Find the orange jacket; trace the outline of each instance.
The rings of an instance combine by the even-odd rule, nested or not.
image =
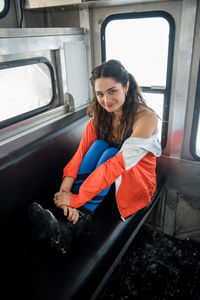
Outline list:
[[[122,220],[145,206],[150,202],[156,187],[156,175],[155,171],[156,165],[156,156],[161,155],[161,148],[155,136],[148,139],[136,138],[128,138],[124,143],[120,151],[113,157],[101,165],[90,174],[80,187],[79,194],[73,194],[70,202],[70,206],[76,208],[80,207],[113,183],[115,182],[116,190],[116,197],[117,203]],[[85,154],[92,144],[97,138],[92,119],[90,119],[85,130],[77,151],[64,169],[63,177],[70,176],[76,179],[79,167]]]

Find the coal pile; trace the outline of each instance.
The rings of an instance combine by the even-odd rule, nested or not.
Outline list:
[[[112,299],[119,300],[133,299],[152,300],[182,299],[195,300],[200,299],[200,243],[192,240],[180,240],[163,234],[158,232],[154,235],[150,228],[143,226],[123,257],[120,263],[115,270],[107,284],[99,296],[98,300]]]

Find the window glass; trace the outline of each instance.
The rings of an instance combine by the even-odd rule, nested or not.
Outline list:
[[[133,74],[140,86],[165,86],[166,84],[167,63],[168,53],[169,25],[168,21],[160,17],[156,17],[152,18],[148,18],[126,19],[110,21],[106,27],[105,37],[106,35],[106,60],[113,58],[120,60],[129,72]]]
[[[196,154],[200,159],[200,116],[199,114],[198,125],[197,129],[196,144]]]
[[[159,133],[159,137],[161,141],[162,121],[161,123],[163,113],[164,97],[164,95],[163,94],[147,93],[143,93],[143,96],[147,105],[155,111],[159,118],[158,127]]]
[[[0,14],[4,9],[5,5],[5,1],[4,0],[0,0]]]
[[[6,69],[0,69],[0,92],[1,96],[0,105],[0,122],[5,120],[25,113],[42,107],[47,105],[51,102],[53,97],[52,82],[51,73],[48,65],[44,63],[36,63],[38,64],[23,65],[25,66],[10,67]]]

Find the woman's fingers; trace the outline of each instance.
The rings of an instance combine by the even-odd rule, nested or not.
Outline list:
[[[68,221],[73,222],[71,223],[76,224],[78,220],[79,216],[79,212],[75,209],[70,207],[68,207],[68,215],[67,217]]]
[[[69,207],[68,208],[68,214],[67,218],[70,222],[71,221],[73,213],[73,209]]]
[[[73,224],[76,224],[79,218],[79,212],[76,210],[75,214],[73,216],[73,221],[72,219]]]
[[[64,216],[68,217],[68,214],[69,210],[67,206],[63,206],[62,208],[64,213]]]
[[[59,206],[58,202],[60,194],[60,192],[58,192],[54,194],[54,196],[53,200],[56,206]]]

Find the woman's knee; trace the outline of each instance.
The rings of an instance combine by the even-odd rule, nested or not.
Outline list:
[[[90,149],[92,148],[100,150],[98,149],[102,149],[103,152],[111,146],[105,141],[100,139],[96,140],[95,140],[91,146]]]
[[[103,154],[103,155],[108,156],[112,156],[116,155],[119,151],[117,148],[111,147],[107,149],[106,149]]]
[[[109,145],[106,141],[102,140],[96,140],[91,146],[85,156],[88,157],[95,157],[97,160],[98,161],[102,154],[107,150],[109,150],[110,146]]]
[[[109,159],[116,155],[118,153],[118,149],[117,149],[113,147],[110,147],[104,151],[101,156],[98,162],[97,167],[101,164],[105,162]]]
[[[96,140],[91,146],[87,152],[86,153],[83,159],[79,169],[79,174],[88,173],[92,172],[95,169],[98,162],[100,158],[106,149],[108,149],[109,145],[106,141],[100,140]]]

